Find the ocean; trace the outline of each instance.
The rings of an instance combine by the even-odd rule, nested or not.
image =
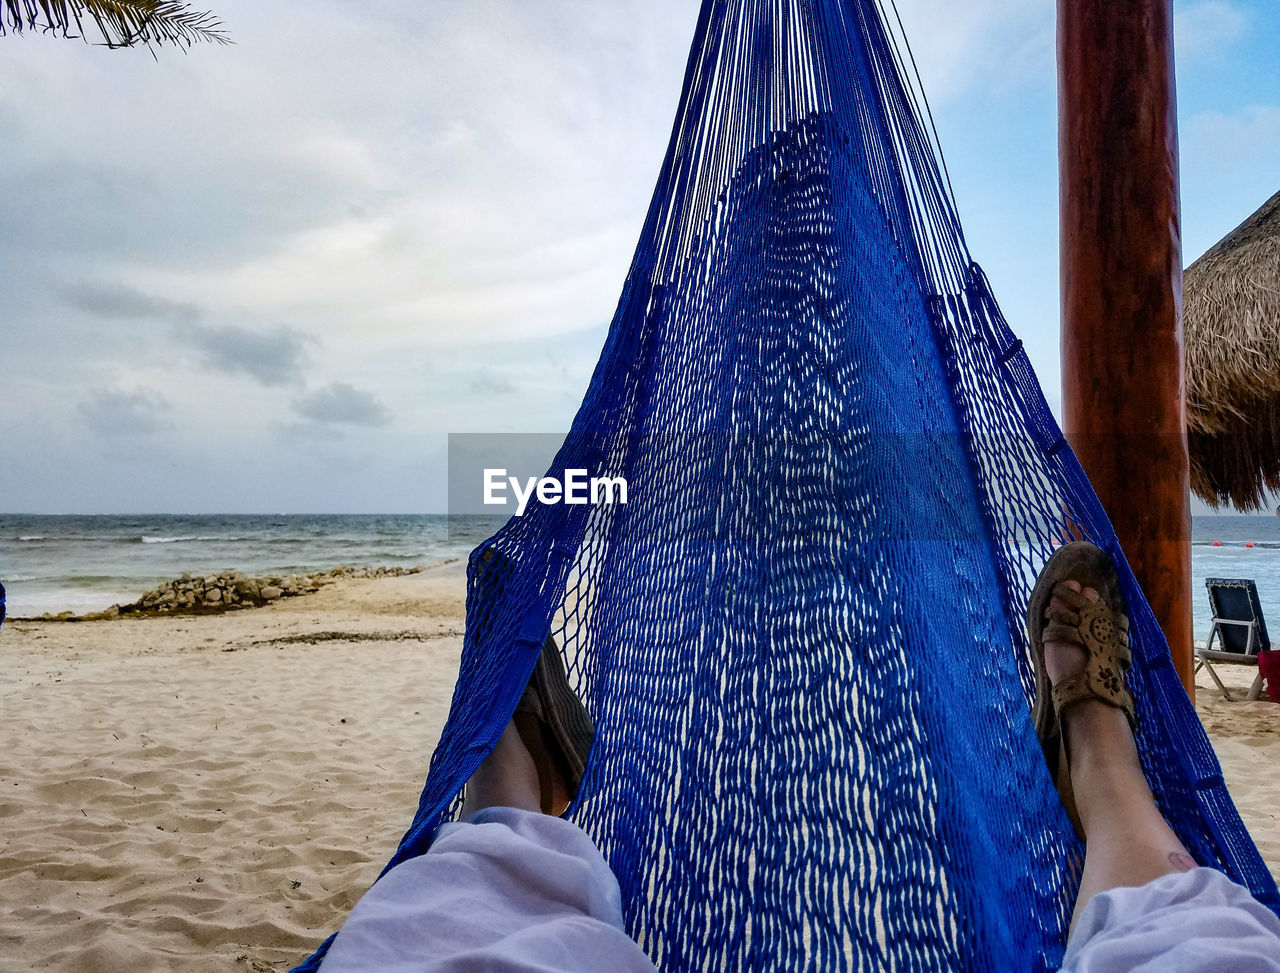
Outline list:
[[[463,556],[502,525],[502,517],[447,517],[443,515],[203,515],[91,516],[0,515],[0,582],[6,584],[9,616],[20,617],[67,611],[82,613],[136,601],[144,592],[187,571],[202,575],[232,569],[254,576],[313,572],[343,565],[405,567]]]
[[[0,581],[7,586],[9,615],[20,617],[67,611],[83,613],[133,601],[160,582],[190,571],[201,575],[234,568],[253,576],[304,573],[340,566],[412,566],[465,555],[502,524],[502,517],[448,517],[441,515],[226,515],[68,516],[0,515]],[[1280,521],[1274,516],[1227,515],[1194,517],[1192,558],[1195,629],[1198,638],[1207,638],[1210,619],[1203,581],[1207,577],[1254,578],[1264,611],[1272,618],[1270,635],[1280,640]]]

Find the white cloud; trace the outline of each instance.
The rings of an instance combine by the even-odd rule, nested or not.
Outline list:
[[[1182,141],[1185,148],[1198,156],[1210,157],[1224,169],[1255,166],[1280,159],[1280,105],[1254,105],[1236,112],[1205,112],[1192,116],[1184,126]]]
[[[1231,111],[1200,112],[1185,120],[1180,131],[1183,198],[1184,255],[1188,264],[1248,216],[1280,187],[1280,105],[1254,105]]]
[[[231,476],[263,480],[275,510],[295,494],[321,510],[326,471],[355,482],[354,466],[318,450],[281,450],[281,435],[347,428],[383,485],[401,467],[422,470],[446,431],[565,429],[582,395],[620,291],[665,148],[700,0],[540,0],[446,0],[356,7],[333,0],[287,5],[220,0],[216,9],[237,45],[149,56],[36,37],[5,44],[0,66],[0,227],[0,317],[6,329],[7,409],[39,416],[24,456],[86,462],[82,403],[135,428],[173,426],[195,443],[181,470],[158,462],[147,467],[153,501],[171,484],[175,501],[155,507],[217,505]],[[941,127],[973,125],[967,100],[1030,88],[1053,95],[1053,0],[898,0]],[[25,487],[4,470],[6,495],[69,508],[139,503],[128,478],[46,477],[26,459]],[[1220,143],[1238,154],[1276,152],[1264,109],[1254,121],[1195,119],[1185,142],[1193,158]],[[1210,17],[1215,0],[1203,0],[1180,18]],[[982,119],[1017,132],[1020,119]],[[1052,306],[1053,283],[1034,288]],[[90,484],[76,501],[73,483]]]
[[[1191,3],[1181,3],[1175,6],[1174,26],[1176,54],[1179,59],[1190,58],[1220,57],[1228,53],[1232,45],[1243,37],[1248,25],[1248,15],[1240,5],[1230,0],[1199,0]]]
[[[1031,82],[1053,84],[1055,12],[1054,0],[968,0],[959,4],[951,0],[899,0],[897,6],[929,99],[937,107],[972,93],[976,89],[1007,91]]]

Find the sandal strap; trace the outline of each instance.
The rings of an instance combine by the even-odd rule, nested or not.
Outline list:
[[[1136,725],[1134,701],[1125,684],[1125,675],[1132,663],[1127,616],[1103,604],[1085,601],[1079,608],[1050,610],[1049,616],[1052,620],[1043,630],[1042,641],[1063,641],[1081,646],[1087,653],[1086,665],[1080,672],[1054,685],[1050,691],[1054,712],[1060,714],[1064,708],[1084,699],[1097,699],[1124,711],[1131,725]]]
[[[1084,595],[1064,582],[1060,582],[1053,588],[1053,595],[1068,606],[1064,608],[1050,607],[1046,610],[1046,617],[1052,621],[1073,628],[1080,624],[1080,612],[1086,609],[1101,608],[1111,616],[1121,635],[1123,644],[1128,648],[1130,621],[1123,612],[1089,600]],[[1063,633],[1057,633],[1064,636],[1063,640],[1084,644]],[[1048,639],[1054,642],[1059,639]]]

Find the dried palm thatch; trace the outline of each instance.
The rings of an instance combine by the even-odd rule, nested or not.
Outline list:
[[[10,32],[35,31],[69,37],[85,37],[85,24],[91,25],[105,46],[114,48],[158,44],[168,44],[189,47],[200,41],[231,43],[212,13],[192,11],[188,4],[177,0],[0,0],[0,36]]]
[[[1190,446],[1192,486],[1197,495],[1215,507],[1229,502],[1241,510],[1260,509],[1269,491],[1280,490],[1280,196],[1279,192],[1187,269],[1184,276],[1184,314],[1187,378],[1187,417]]]

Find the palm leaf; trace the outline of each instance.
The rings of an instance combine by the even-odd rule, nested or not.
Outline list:
[[[230,43],[218,20],[210,13],[190,10],[188,4],[177,0],[0,0],[0,37],[9,32],[20,33],[28,30],[57,33],[67,37],[84,37],[87,22],[109,48],[141,45],[168,44],[189,47],[198,42]]]

